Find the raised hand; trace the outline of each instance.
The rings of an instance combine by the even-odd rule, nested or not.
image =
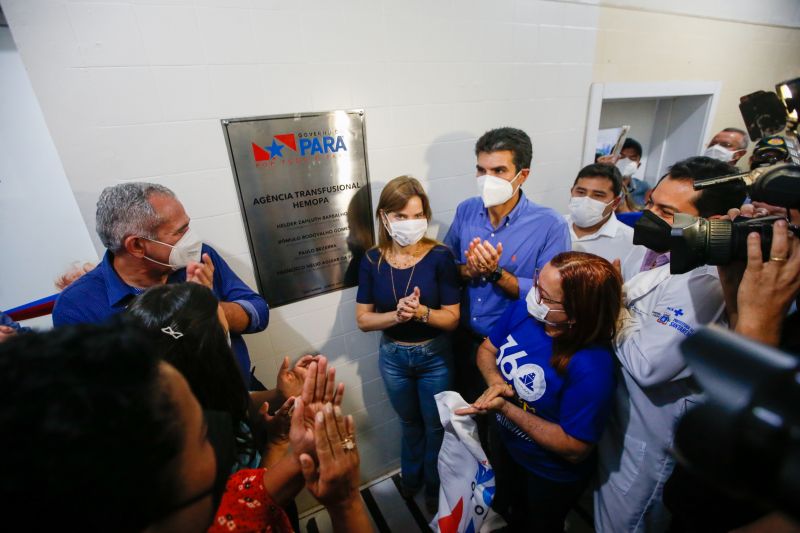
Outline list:
[[[293,368],[289,369],[289,356],[284,357],[278,372],[276,387],[284,399],[293,396],[298,396],[301,394],[303,385],[308,373],[308,368],[311,363],[317,359],[317,356],[311,355],[303,355],[295,364]]]
[[[327,507],[334,507],[359,499],[359,475],[358,471],[360,459],[355,440],[355,430],[352,416],[343,417],[341,409],[327,402],[322,410],[316,413],[314,421],[315,450],[316,464],[311,454],[304,453],[299,456],[302,473],[306,481],[306,487],[318,501]],[[304,409],[301,402],[298,409]]]
[[[272,415],[269,414],[269,402],[264,402],[258,412],[265,421],[267,437],[270,443],[284,442],[289,438],[289,434],[291,423],[291,416],[290,412],[295,401],[295,397],[289,397],[279,409]]]
[[[492,273],[497,269],[503,248],[502,243],[498,243],[496,249],[488,240],[475,244],[472,252],[476,266],[481,275],[486,275]]]
[[[758,233],[751,233],[747,239],[747,265],[738,288],[737,300],[739,313],[736,331],[751,338],[773,345],[779,342],[782,323],[788,309],[800,289],[800,244],[795,236],[791,233],[785,220],[778,220],[773,225],[773,234],[769,260],[764,263],[761,247],[761,239]]]
[[[344,384],[334,385],[335,379],[335,368],[327,368],[327,357],[319,356],[317,360],[310,363],[308,367],[308,373],[304,382],[300,397],[295,399],[295,408],[292,418],[289,436],[292,447],[297,458],[302,453],[314,454],[314,418],[317,412],[321,411],[324,404],[329,403],[340,406],[344,392]],[[298,409],[301,405],[303,409]]]
[[[213,276],[215,268],[209,254],[206,253],[202,255],[201,263],[191,261],[186,268],[186,281],[189,282],[197,283],[213,290]]]

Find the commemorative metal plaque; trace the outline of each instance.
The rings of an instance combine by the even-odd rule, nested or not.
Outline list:
[[[359,262],[365,251],[374,244],[371,201],[367,166],[363,110],[354,110],[222,120],[259,290],[269,304],[274,307],[357,284]]]

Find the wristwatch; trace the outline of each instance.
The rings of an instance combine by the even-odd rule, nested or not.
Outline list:
[[[431,311],[431,307],[427,306],[427,310],[425,314],[419,317],[414,317],[415,320],[422,323],[428,323]]]
[[[494,283],[500,280],[503,274],[504,270],[501,266],[498,265],[497,267],[487,278],[490,282]]]

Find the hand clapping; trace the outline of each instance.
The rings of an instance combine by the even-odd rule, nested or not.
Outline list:
[[[496,271],[503,251],[502,243],[498,243],[496,249],[489,241],[483,241],[479,238],[475,238],[469,244],[469,246],[465,253],[467,260],[467,270],[475,277],[479,275],[484,276]]]
[[[398,323],[407,322],[415,317],[420,304],[420,291],[419,287],[414,287],[414,290],[412,294],[403,298],[398,301],[397,307],[396,320]]]

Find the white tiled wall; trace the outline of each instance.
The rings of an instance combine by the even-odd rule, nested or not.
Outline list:
[[[365,108],[371,179],[375,203],[383,183],[395,176],[410,172],[423,180],[430,194],[439,238],[444,235],[457,203],[474,192],[474,140],[488,128],[509,125],[524,129],[534,138],[534,171],[525,188],[534,199],[563,210],[572,178],[578,170],[599,11],[592,1],[576,3],[535,0],[310,0],[299,2],[280,0],[2,0],[2,5],[85,220],[92,234],[96,198],[102,187],[124,180],[154,180],[175,189],[198,230],[253,287],[255,283],[220,123],[221,118],[347,108]],[[320,351],[332,357],[347,388],[346,407],[356,414],[361,442],[363,476],[370,479],[399,465],[399,425],[385,395],[377,367],[377,335],[358,332],[354,317],[354,288],[274,309],[267,332],[247,338],[259,377],[271,386],[280,356]]]

